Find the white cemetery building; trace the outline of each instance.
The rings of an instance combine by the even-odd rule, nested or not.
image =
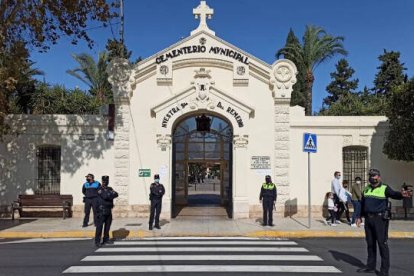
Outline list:
[[[81,190],[86,174],[93,173],[98,181],[102,175],[110,175],[110,185],[121,195],[116,199],[115,216],[141,217],[149,215],[149,187],[155,174],[159,174],[166,190],[163,202],[162,218],[173,219],[191,208],[219,208],[232,219],[261,217],[260,190],[265,175],[271,175],[278,191],[276,216],[306,216],[308,203],[308,153],[304,152],[304,144],[317,147],[317,153],[310,153],[311,171],[311,202],[313,215],[320,215],[335,171],[341,171],[344,178],[352,184],[355,177],[360,175],[366,184],[368,168],[373,167],[380,169],[384,181],[398,190],[404,182],[414,184],[414,164],[389,160],[381,151],[388,126],[386,117],[339,117],[305,116],[303,107],[290,107],[292,87],[296,81],[297,68],[290,60],[281,59],[269,64],[218,37],[206,24],[215,12],[202,1],[192,12],[200,21],[198,28],[185,38],[133,66],[125,60],[116,60],[109,68],[115,101],[114,117],[108,109],[100,115],[10,115],[7,120],[14,131],[0,143],[0,202],[2,213],[6,213],[12,201],[24,193],[51,193],[73,195],[75,217],[83,214],[83,197]],[[316,134],[318,140],[304,141],[304,133]],[[401,202],[395,202],[393,206],[400,206]],[[113,132],[111,126],[114,119]]]

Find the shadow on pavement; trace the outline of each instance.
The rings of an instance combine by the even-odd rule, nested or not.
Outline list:
[[[19,219],[11,220],[10,218],[8,219],[0,219],[0,231],[3,230],[11,228],[24,224],[29,223],[37,220],[35,219]]]
[[[338,261],[342,261],[347,263],[358,268],[365,268],[365,264],[363,263],[358,259],[350,255],[340,252],[332,250],[329,250],[329,251],[332,255],[334,259]]]

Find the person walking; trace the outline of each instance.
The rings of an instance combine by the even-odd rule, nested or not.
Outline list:
[[[84,218],[82,227],[87,227],[89,222],[90,212],[90,211],[92,207],[94,219],[94,224],[96,227],[97,219],[97,210],[98,190],[101,185],[99,182],[94,180],[94,175],[90,173],[85,176],[87,181],[83,184],[82,188],[82,192],[84,196],[83,200],[84,202]]]
[[[348,225],[351,225],[350,213],[349,212],[349,204],[351,204],[352,200],[352,195],[350,191],[349,190],[348,182],[349,181],[345,180],[343,182],[343,187],[340,192],[340,199],[343,205],[347,221]]]
[[[265,183],[263,183],[261,189],[259,199],[262,204],[263,210],[263,226],[269,225],[270,226],[274,226],[273,221],[273,208],[274,208],[277,197],[277,191],[276,186],[272,181],[270,175],[266,175],[265,178]]]
[[[388,198],[396,199],[400,200],[404,198],[412,195],[412,191],[403,190],[399,192],[392,190],[389,186],[382,182],[380,172],[378,169],[370,169],[369,174],[369,185],[364,190],[362,194],[361,205],[361,216],[357,218],[357,226],[360,226],[361,221],[361,217],[365,217],[365,223],[364,227],[365,231],[368,255],[366,267],[358,270],[361,273],[376,273],[376,261],[377,243],[379,248],[381,259],[381,264],[380,271],[378,275],[385,276],[389,275],[390,261],[389,250],[387,241],[388,239],[388,232],[389,220],[391,216],[391,211],[388,206]]]
[[[109,187],[109,176],[104,175],[106,176],[102,176],[102,184],[98,191],[98,208],[96,228],[95,235],[95,245],[98,247],[105,244],[111,244],[109,238],[109,234],[110,228],[112,221],[112,208],[114,207],[113,200],[118,197],[118,193],[111,188],[113,187]],[[102,236],[102,231],[104,228],[103,235],[103,239]],[[102,243],[100,242],[102,237]]]
[[[154,174],[154,183],[151,184],[150,189],[150,194],[149,198],[151,202],[150,216],[149,221],[149,230],[153,230],[154,216],[155,218],[155,223],[154,227],[158,229],[162,229],[160,228],[159,219],[160,215],[162,206],[162,198],[165,193],[165,189],[164,187],[160,182],[160,178],[158,174]]]
[[[352,203],[354,211],[352,217],[351,221],[351,225],[352,227],[356,227],[356,218],[359,217],[360,217],[361,207],[361,200],[362,196],[361,189],[362,180],[361,177],[356,177],[355,180],[355,184],[353,185],[352,186],[351,192],[352,196]]]
[[[328,192],[325,197],[326,197],[328,205],[328,210],[329,216],[326,218],[325,223],[331,226],[336,226],[336,214],[337,206],[335,206],[333,193],[332,192]]]
[[[340,199],[341,194],[341,190],[343,189],[342,185],[340,181],[341,177],[341,173],[339,171],[335,171],[334,174],[334,178],[331,182],[331,192],[333,193],[334,197],[334,202],[337,207],[336,216],[336,222],[337,224],[341,224],[341,223],[340,219],[345,209],[345,205],[343,203]]]

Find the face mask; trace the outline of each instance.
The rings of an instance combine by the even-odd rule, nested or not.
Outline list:
[[[356,184],[361,184],[361,181],[356,181]]]
[[[159,179],[155,179],[154,181],[155,183],[159,183]]]
[[[378,184],[378,179],[375,179],[371,177],[369,179],[370,184]]]
[[[335,178],[339,180],[341,177],[342,176],[336,176]]]

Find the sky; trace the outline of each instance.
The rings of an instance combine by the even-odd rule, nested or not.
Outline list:
[[[345,57],[355,71],[354,78],[359,78],[359,91],[365,86],[373,88],[373,81],[380,65],[378,58],[384,50],[401,52],[400,62],[404,63],[409,77],[414,77],[414,0],[311,0],[284,1],[280,0],[207,0],[207,5],[214,9],[214,14],[208,25],[219,37],[252,55],[270,64],[275,61],[275,53],[284,46],[289,29],[293,30],[301,41],[306,25],[313,25],[321,27],[333,36],[341,36],[345,37],[344,46],[349,54]],[[192,9],[199,5],[200,0],[124,0],[125,28],[125,42],[134,59],[138,57],[146,58],[188,36],[200,23],[192,14]],[[31,58],[36,63],[35,67],[41,70],[46,74],[40,78],[51,84],[62,84],[67,88],[79,87],[86,90],[87,86],[80,81],[66,73],[66,70],[75,68],[79,65],[73,60],[71,54],[88,53],[97,59],[99,52],[103,51],[107,40],[113,38],[119,39],[119,19],[113,19],[111,27],[104,28],[93,22],[88,27],[90,36],[95,42],[93,49],[89,49],[84,41],[72,46],[69,38],[64,37],[46,53],[33,52]],[[313,91],[313,111],[319,111],[322,105],[323,98],[327,96],[326,87],[331,81],[330,73],[335,72],[335,65],[342,56],[337,56],[316,67]]]

